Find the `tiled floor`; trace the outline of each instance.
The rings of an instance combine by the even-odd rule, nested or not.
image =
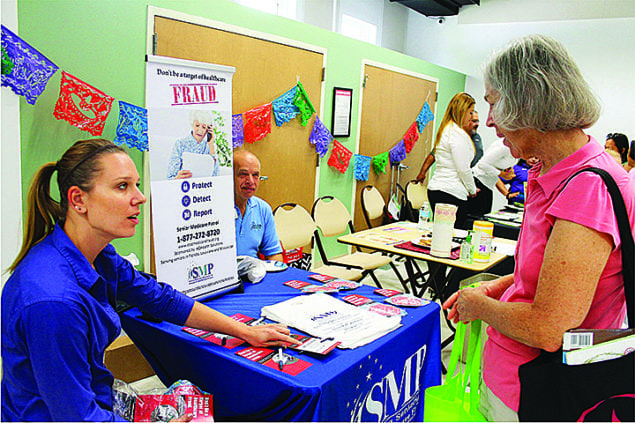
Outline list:
[[[132,385],[140,394],[161,393],[167,389],[161,382],[157,376],[154,376],[132,383]],[[391,268],[387,267],[384,269],[379,269],[376,273],[384,288],[390,288],[399,290],[403,289],[397,278]],[[441,340],[445,339],[452,333],[445,322],[444,314],[441,311]],[[452,343],[442,351],[442,361],[447,368],[452,346]],[[407,275],[402,263],[397,262],[398,271],[403,275]],[[371,279],[367,277],[363,282],[371,286],[375,286]],[[425,263],[418,263],[423,270],[426,266]]]

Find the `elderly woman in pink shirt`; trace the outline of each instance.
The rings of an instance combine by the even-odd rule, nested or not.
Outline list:
[[[541,349],[553,351],[560,349],[564,332],[573,328],[621,328],[626,311],[623,287],[621,244],[610,196],[601,178],[588,172],[578,175],[563,190],[560,185],[578,169],[594,166],[607,170],[616,181],[624,197],[631,225],[635,227],[635,180],[605,152],[602,145],[583,131],[598,121],[600,106],[574,61],[560,43],[546,36],[534,35],[518,39],[492,57],[485,70],[485,100],[491,105],[486,125],[493,127],[515,158],[538,157],[542,162],[529,171],[524,217],[515,257],[516,265],[514,273],[472,288],[465,289],[451,296],[444,305],[454,322],[481,319],[489,324],[487,341],[484,350],[483,381],[480,410],[490,420],[517,421],[520,390],[518,367],[538,356]]]

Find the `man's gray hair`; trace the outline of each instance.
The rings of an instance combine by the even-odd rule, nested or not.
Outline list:
[[[499,98],[492,107],[492,117],[497,126],[507,130],[516,130],[526,128],[532,128],[543,132],[578,128],[583,129],[590,127],[599,119],[601,108],[600,103],[588,84],[584,79],[577,65],[561,43],[550,37],[542,35],[530,35],[515,40],[491,57],[485,67],[484,74],[485,86],[499,94]]]

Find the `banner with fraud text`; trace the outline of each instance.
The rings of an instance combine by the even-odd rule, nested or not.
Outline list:
[[[155,263],[158,280],[168,283],[183,293],[198,299],[216,295],[239,286],[236,261],[232,159],[232,79],[235,69],[231,67],[169,58],[149,56],[146,67],[146,106],[148,112],[149,162],[151,185],[151,200]]]

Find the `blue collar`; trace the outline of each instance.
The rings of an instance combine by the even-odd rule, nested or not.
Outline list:
[[[70,239],[61,226],[58,221],[50,237],[50,242],[68,262],[75,276],[79,286],[88,292],[101,276],[98,273],[87,259]],[[100,261],[100,258],[104,251],[100,252],[95,261],[96,262]],[[105,248],[114,248],[109,245]]]

